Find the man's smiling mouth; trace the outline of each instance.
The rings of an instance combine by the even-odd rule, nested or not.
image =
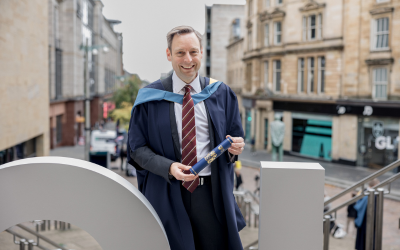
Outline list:
[[[191,69],[195,66],[193,65],[189,67],[180,66],[184,69]]]

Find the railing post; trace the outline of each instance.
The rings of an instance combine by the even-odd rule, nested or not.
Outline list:
[[[375,215],[375,191],[376,190],[373,189],[369,190],[368,198],[368,202],[366,216],[366,239],[365,246],[366,246],[365,250],[373,250],[374,232],[374,224],[375,218],[374,213]]]
[[[323,250],[328,250],[329,248],[329,244],[330,228],[330,224],[331,220],[329,219],[332,218],[328,215],[326,215],[324,216],[323,225],[323,231],[324,237],[323,246]]]
[[[247,226],[250,227],[251,225],[251,201],[249,200],[245,200],[245,211],[247,218]]]
[[[376,208],[375,223],[375,250],[382,250],[382,238],[383,220],[383,211],[384,211],[383,207],[384,203],[384,189],[382,188],[378,188],[377,191],[377,203]]]
[[[25,250],[25,245],[27,245],[28,244],[25,239],[20,239],[20,250]]]
[[[33,249],[34,245],[34,240],[29,240],[28,243],[28,250],[33,250],[34,248]]]
[[[46,220],[42,220],[41,223],[41,231],[45,231],[46,229]]]

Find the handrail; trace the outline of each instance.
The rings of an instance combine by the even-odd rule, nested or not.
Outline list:
[[[398,160],[381,169],[374,173],[369,176],[365,177],[365,178],[346,189],[340,193],[336,195],[324,202],[324,206],[325,206],[334,201],[338,199],[352,191],[357,188],[364,185],[375,178],[380,176],[387,172],[396,168],[400,166],[400,160]]]
[[[364,192],[359,195],[358,195],[336,207],[324,213],[324,215],[328,215],[331,214],[344,207],[354,203],[355,202],[359,200],[365,196],[368,195],[368,191],[366,192]],[[371,188],[376,190],[390,184],[394,181],[400,178],[400,173],[398,173],[388,178],[387,179]]]
[[[16,236],[21,239],[27,239],[27,237],[25,237],[14,231],[10,229],[6,229],[5,231],[15,236]],[[37,247],[43,250],[50,250],[44,247],[39,245],[35,245],[35,247]]]
[[[30,233],[38,237],[44,241],[45,241],[51,245],[55,246],[56,247],[61,250],[69,250],[69,249],[62,247],[58,244],[51,240],[45,236],[42,235],[27,227],[21,224],[17,224],[17,226]]]

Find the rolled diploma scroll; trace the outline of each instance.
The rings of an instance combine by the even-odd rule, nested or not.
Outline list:
[[[230,136],[226,139],[219,145],[215,148],[208,154],[202,159],[193,166],[190,170],[192,174],[196,175],[212,162],[217,158],[230,147],[233,142],[232,138]]]

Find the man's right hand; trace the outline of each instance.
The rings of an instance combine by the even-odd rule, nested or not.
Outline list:
[[[178,180],[185,181],[191,181],[199,177],[192,174],[186,174],[182,172],[185,170],[190,170],[191,166],[187,166],[182,164],[178,162],[175,162],[171,164],[169,172],[172,175]]]

